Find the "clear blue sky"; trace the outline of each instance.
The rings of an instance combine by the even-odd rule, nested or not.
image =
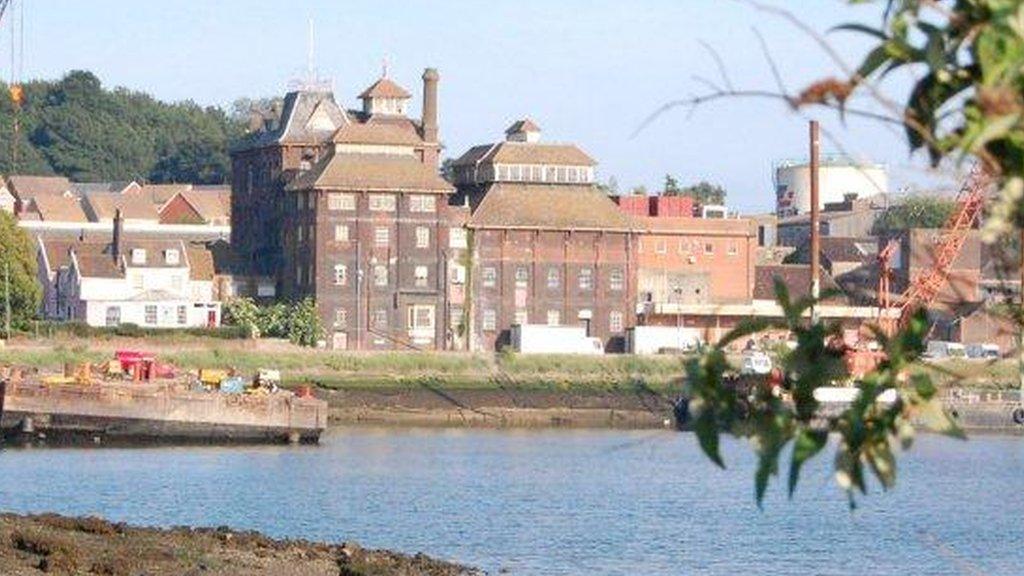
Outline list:
[[[378,76],[385,56],[390,63],[390,76],[415,94],[413,112],[418,115],[422,68],[433,65],[441,72],[441,128],[448,155],[457,156],[470,145],[496,140],[513,120],[528,115],[542,127],[545,139],[576,142],[598,160],[601,179],[614,175],[623,189],[638,184],[657,189],[666,173],[676,174],[683,184],[703,178],[727,186],[731,206],[749,211],[769,209],[772,204],[771,165],[780,159],[806,156],[806,121],[775,102],[728,100],[699,109],[690,119],[684,110],[671,111],[635,138],[629,137],[647,115],[664,102],[702,90],[691,76],[717,77],[714,61],[700,46],[701,39],[719,50],[737,87],[772,88],[774,84],[752,28],[762,31],[789,86],[797,88],[837,70],[824,53],[789,23],[730,0],[651,0],[630,2],[572,0],[367,2],[222,0],[214,1],[16,0],[27,3],[25,19],[25,78],[55,78],[72,69],[89,69],[107,85],[142,90],[164,100],[185,100],[227,106],[237,97],[278,95],[305,69],[308,19],[315,19],[317,69],[332,80],[338,101],[356,107],[355,96]],[[921,179],[899,132],[860,120],[841,126],[833,113],[820,113],[826,129],[837,134],[846,152],[890,165],[896,186]],[[819,31],[849,20],[877,21],[881,4],[853,9],[842,0],[778,0]],[[865,41],[845,33],[832,38],[854,63],[867,47]],[[0,60],[6,79],[10,47],[6,23],[0,40]]]

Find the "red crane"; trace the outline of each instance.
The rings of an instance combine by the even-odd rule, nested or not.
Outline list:
[[[979,220],[983,207],[985,193],[990,183],[990,177],[980,165],[975,166],[957,194],[954,211],[946,222],[934,245],[932,265],[912,279],[909,286],[897,301],[896,328],[903,328],[916,309],[931,305],[948,281],[950,269],[960,253],[970,231]],[[886,319],[892,318],[888,312],[891,297],[888,292],[887,264],[895,249],[891,243],[879,254],[879,259],[886,258],[885,265],[880,272],[879,304]],[[884,281],[886,290],[884,294],[880,287]],[[884,328],[887,321],[883,321]]]

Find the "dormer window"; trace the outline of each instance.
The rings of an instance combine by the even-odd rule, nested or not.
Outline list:
[[[146,264],[146,250],[144,249],[136,248],[131,250],[130,255],[132,265],[142,265]]]
[[[169,265],[175,265],[179,264],[180,255],[178,249],[169,249],[165,251],[165,263]]]

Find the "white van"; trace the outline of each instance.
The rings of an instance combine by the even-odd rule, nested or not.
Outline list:
[[[966,347],[966,354],[968,358],[975,359],[983,359],[987,360],[992,359],[999,359],[1001,355],[1000,347],[995,344],[981,343],[979,344],[968,344]]]

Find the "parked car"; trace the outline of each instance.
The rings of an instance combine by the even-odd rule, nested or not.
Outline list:
[[[772,372],[772,362],[770,358],[766,353],[756,351],[744,354],[740,372],[743,375],[766,375]]]
[[[962,358],[966,357],[966,350],[963,344],[952,342],[932,340],[928,342],[925,353],[925,357],[936,359]]]
[[[968,358],[977,359],[997,359],[1001,357],[1000,347],[996,344],[984,343],[978,343],[976,344],[968,344],[966,347],[966,354]]]

